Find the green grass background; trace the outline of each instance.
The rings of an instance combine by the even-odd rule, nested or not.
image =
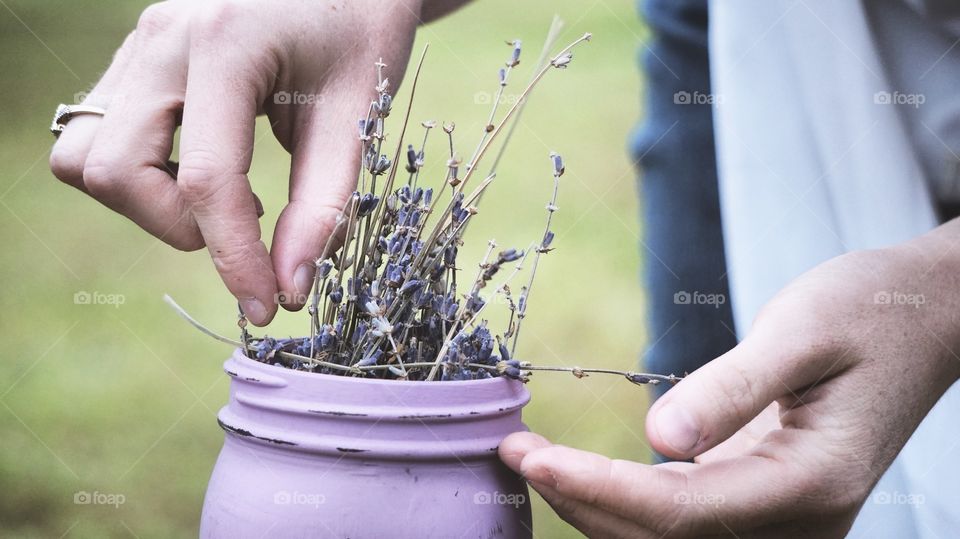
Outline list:
[[[2,0],[0,8],[0,273],[0,537],[195,537],[205,487],[223,438],[214,415],[227,398],[228,380],[220,366],[230,350],[186,326],[160,299],[167,291],[193,314],[221,332],[234,333],[235,304],[223,288],[205,252],[175,252],[75,190],[59,183],[48,170],[49,120],[55,106],[94,84],[146,2]],[[634,60],[646,35],[630,1],[622,0],[527,2],[483,0],[419,31],[414,56],[426,41],[431,43],[413,119],[456,120],[461,154],[470,154],[489,109],[475,95],[495,90],[497,68],[510,52],[502,40],[518,37],[526,43],[525,58],[508,93],[525,81],[554,12],[567,21],[561,43],[592,31],[594,40],[578,50],[570,70],[551,72],[533,98],[470,237],[465,260],[474,260],[488,238],[519,247],[540,236],[551,184],[548,151],[561,151],[567,162],[555,224],[557,250],[543,260],[521,345],[523,359],[546,363],[633,369],[647,340],[643,325],[643,296],[639,284],[638,217],[633,170],[625,150],[625,136],[638,119],[641,87]],[[534,396],[524,415],[528,426],[555,441],[620,458],[646,460],[650,452],[642,434],[646,392],[619,379],[541,373],[528,386]],[[250,178],[267,211],[262,223],[266,239],[285,200],[289,159],[261,121]],[[535,536],[553,538],[580,536],[535,498]],[[305,314],[282,313],[268,331],[275,335],[302,334],[307,327]],[[74,504],[76,491],[124,494],[126,502],[119,507]],[[73,304],[78,290],[125,295],[123,306]],[[435,151],[428,155],[428,169],[442,172],[442,157]],[[409,84],[404,84],[396,103],[404,106]]]

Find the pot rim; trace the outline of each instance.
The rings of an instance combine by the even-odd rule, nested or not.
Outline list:
[[[477,386],[508,382],[523,383],[504,376],[496,376],[480,380],[426,381],[390,380],[336,375],[303,371],[278,366],[249,358],[240,348],[234,348],[233,358],[244,364],[266,369],[273,372],[304,379],[315,379],[319,377],[331,379],[348,383],[398,386],[403,387],[428,386],[442,385],[446,387],[458,385],[465,386],[472,385]]]

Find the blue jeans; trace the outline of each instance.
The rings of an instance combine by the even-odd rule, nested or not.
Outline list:
[[[653,33],[653,39],[643,52],[641,61],[647,90],[645,107],[646,118],[631,138],[630,151],[640,171],[639,189],[643,222],[644,279],[648,295],[648,320],[651,345],[643,357],[644,368],[652,372],[681,374],[692,371],[732,348],[736,343],[726,275],[711,105],[692,102],[691,96],[708,96],[711,92],[707,38],[707,0],[642,0],[641,11]],[[654,385],[654,397],[662,395],[670,387]]]

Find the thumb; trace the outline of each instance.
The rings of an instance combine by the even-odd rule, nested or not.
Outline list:
[[[671,458],[688,459],[701,454],[727,439],[758,415],[775,400],[817,380],[815,370],[804,354],[791,354],[785,346],[773,345],[778,339],[751,336],[727,353],[707,364],[685,378],[656,402],[647,415],[646,428],[648,438],[656,450]]]
[[[273,239],[271,254],[280,293],[279,302],[287,309],[298,310],[306,303],[313,281],[316,261],[336,227],[337,219],[355,188],[359,167],[360,143],[356,135],[356,122],[362,113],[351,107],[325,107],[322,103],[333,99],[327,96],[307,114],[308,120],[301,123],[293,148],[289,202],[279,217]],[[362,101],[350,95],[339,97],[338,102]],[[293,104],[288,106],[300,107],[305,106]]]

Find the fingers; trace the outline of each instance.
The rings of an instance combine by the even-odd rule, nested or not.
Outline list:
[[[557,509],[559,514],[579,527],[604,530],[613,537],[625,530],[655,532],[657,537],[667,534],[698,536],[730,530],[748,530],[791,520],[803,511],[814,509],[809,500],[817,500],[828,479],[821,474],[765,456],[749,455],[708,464],[685,463],[681,466],[651,466],[620,460],[612,460],[603,456],[558,445],[547,445],[524,434],[515,434],[508,438],[501,447],[512,456],[504,462],[521,474]],[[788,441],[794,446],[809,445],[815,435],[807,431],[786,434],[798,438]],[[614,515],[619,519],[604,527],[603,516]]]
[[[558,445],[535,449],[523,457],[519,471],[532,485],[544,485],[555,491],[557,495],[610,512],[627,517],[636,524],[652,530],[659,530],[669,523],[669,516],[675,513],[671,497],[664,495],[681,489],[680,474],[662,474],[654,467],[618,460],[612,460],[603,456]]]
[[[155,236],[179,249],[194,250],[203,246],[203,239],[175,182],[175,174],[168,164],[186,86],[187,66],[185,31],[175,17],[169,4],[156,4],[144,12],[134,39],[133,50],[118,90],[124,98],[116,100],[102,121],[84,166],[83,181],[87,191],[105,205],[127,217]]]
[[[548,486],[536,483],[530,483],[559,516],[582,532],[585,536],[595,539],[629,539],[662,538],[662,534],[656,533],[624,518],[573,498],[561,495],[554,489]]]
[[[554,484],[552,475],[547,481],[538,481],[533,477],[525,476],[531,486],[538,491],[547,503],[565,520],[590,537],[627,537],[636,538],[654,536],[633,522],[578,499],[562,495],[550,485]],[[524,457],[533,452],[554,446],[548,440],[537,434],[528,432],[520,432],[508,436],[500,445],[499,454],[504,463],[516,472],[521,473]],[[542,470],[534,463],[527,465],[527,470],[538,475]]]
[[[79,115],[68,122],[53,146],[50,158],[50,169],[59,180],[80,190],[86,192],[83,182],[83,172],[87,157],[102,119],[96,115]],[[102,77],[84,100],[84,104],[101,107],[110,110],[129,59],[134,39],[135,32],[127,36],[123,44],[118,50],[112,62]]]
[[[760,334],[749,337],[731,351],[712,361],[685,378],[654,404],[647,416],[647,435],[655,449],[672,458],[687,459],[706,451],[728,438],[749,422],[776,399],[790,394],[792,390],[816,381],[822,372],[811,368],[817,358],[808,351],[791,352],[788,346],[782,345],[779,336]]]
[[[296,104],[276,105],[300,109],[289,113],[296,118],[291,174],[290,201],[279,217],[274,235],[271,252],[283,305],[290,310],[300,309],[307,300],[313,280],[316,261],[334,230],[336,220],[356,186],[359,164],[360,145],[355,133],[357,119],[365,113],[362,108],[366,103],[355,97],[365,90],[342,84],[361,84],[351,79],[336,87],[330,88],[318,104],[300,105]],[[372,84],[364,79],[363,84]]]
[[[230,292],[236,296],[249,320],[258,325],[266,325],[276,313],[276,280],[266,247],[262,241],[254,197],[247,179],[252,154],[255,117],[266,88],[265,76],[252,70],[259,65],[230,41],[239,37],[220,35],[228,26],[235,31],[245,31],[242,25],[226,25],[221,18],[230,14],[216,13],[201,20],[193,30],[181,142],[181,159],[178,182],[181,194],[190,206],[217,270]]]
[[[516,472],[520,473],[520,467],[523,457],[534,450],[553,446],[551,442],[538,434],[530,432],[517,432],[506,437],[501,443],[498,449],[499,456],[504,463]]]

